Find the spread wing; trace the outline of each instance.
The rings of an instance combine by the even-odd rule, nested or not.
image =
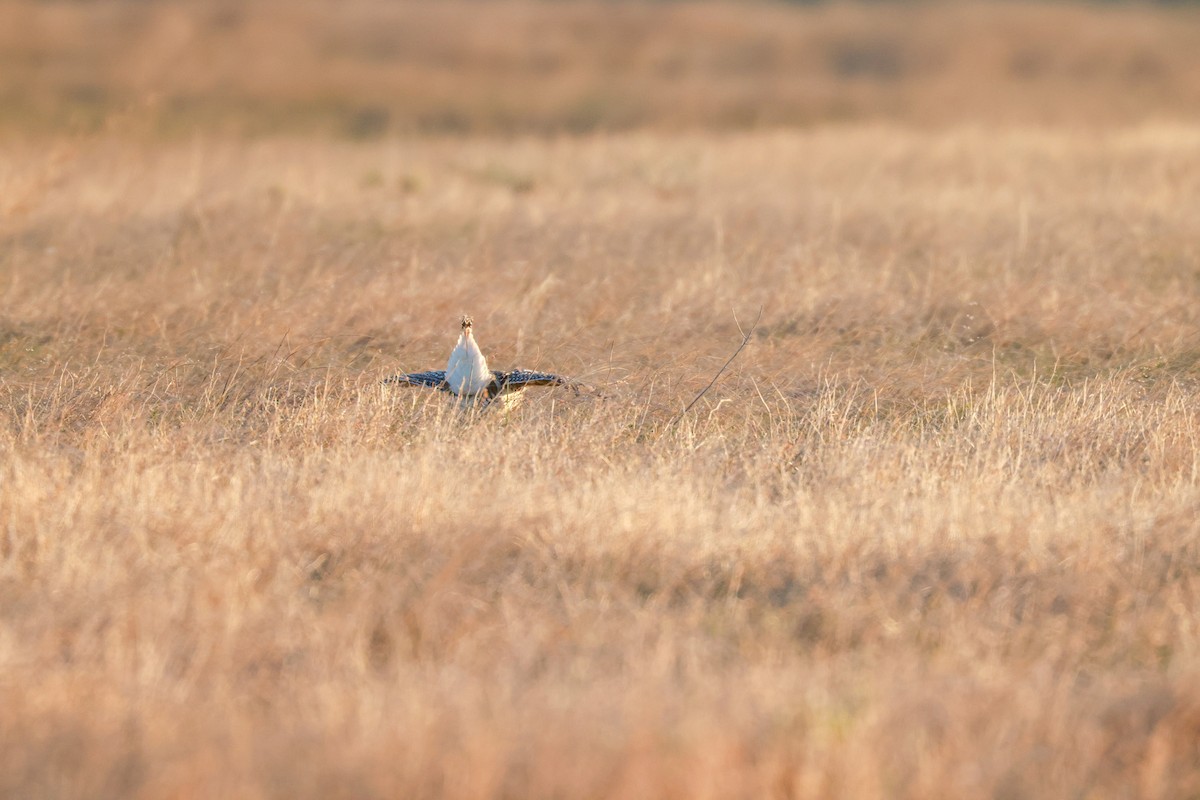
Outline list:
[[[522,390],[529,386],[546,386],[561,385],[570,386],[577,389],[577,384],[569,379],[555,374],[516,369],[509,372],[493,371],[495,378],[491,388],[491,396]]]
[[[386,378],[382,383],[422,386],[437,388],[445,387],[445,370],[432,370],[416,373],[400,374]]]

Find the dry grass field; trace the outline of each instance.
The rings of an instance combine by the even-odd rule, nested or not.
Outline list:
[[[413,5],[341,4],[0,4],[5,75],[0,131],[0,797],[31,798],[1200,798],[1200,127],[1187,116],[1200,65],[1200,20],[1189,10],[1021,6],[614,5]],[[439,394],[379,386],[389,373],[443,365],[465,311],[494,366],[551,369],[587,380],[589,392],[534,391],[516,412],[461,416]],[[892,74],[871,45],[865,64],[824,73],[786,43],[847,39],[943,56],[945,69]],[[294,43],[294,73],[243,47],[246,61],[203,61],[205,20],[230,35]],[[540,71],[487,50],[488,30],[550,43],[581,64]],[[598,85],[621,99],[643,78],[653,112],[628,117],[604,107],[583,127],[568,113]],[[437,30],[441,13],[472,35],[391,53],[386,30]],[[989,69],[1046,44],[1063,21],[1075,32],[1028,75]],[[687,416],[677,417],[731,354],[761,306],[749,346]],[[669,78],[645,53],[698,53],[675,94]],[[356,43],[350,55],[295,43],[339,32]],[[351,100],[305,117],[310,90]],[[188,68],[139,61],[156,41]],[[371,118],[356,112],[394,91],[400,101]],[[796,58],[749,58],[763,39]],[[977,22],[965,43],[941,16]],[[850,122],[819,99],[840,96],[855,110]],[[691,85],[708,71],[728,79],[709,93]],[[1130,74],[1071,65],[1143,63]],[[99,88],[72,96],[73,69]],[[495,70],[498,95],[471,83]]]
[[[368,139],[388,132],[429,134],[587,132],[653,128],[742,130],[748,127],[897,120],[931,126],[973,121],[1069,124],[1139,123],[1148,117],[1174,117],[1200,108],[1200,8],[1154,9],[1143,6],[962,2],[836,3],[807,5],[710,0],[699,2],[559,2],[447,0],[431,3],[396,0],[206,0],[73,2],[69,0],[0,0],[0,130],[95,130],[127,117],[156,136],[189,136],[197,127],[235,134],[330,133]]]

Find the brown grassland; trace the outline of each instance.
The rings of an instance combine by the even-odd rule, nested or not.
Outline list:
[[[1186,9],[972,4],[852,5],[663,4],[141,3],[0,2],[0,798],[1200,798],[1200,138],[1200,16]],[[381,387],[384,375],[442,365],[466,311],[495,367],[547,368],[587,380],[589,392],[533,391],[517,411],[461,416],[437,393]],[[761,306],[749,346],[687,416],[675,420],[729,356]]]

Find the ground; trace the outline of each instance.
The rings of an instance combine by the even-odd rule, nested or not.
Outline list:
[[[951,42],[929,6],[695,6],[503,5],[486,6],[487,25],[545,26],[571,46],[578,21],[612,24],[595,41],[640,41],[643,53],[707,52],[685,75],[734,75],[719,93],[662,97],[635,119],[602,108],[587,127],[569,114],[583,77],[556,83],[563,95],[514,92],[503,115],[473,99],[454,130],[431,128],[401,102],[362,131],[357,113],[316,106],[250,56],[244,85],[180,89],[169,71],[145,110],[104,107],[141,88],[117,66],[82,118],[60,72],[12,57],[44,91],[0,120],[0,796],[28,797],[1167,798],[1200,794],[1200,237],[1200,127],[1173,104],[1189,96],[1187,43],[1200,25],[1187,9],[962,5],[944,12],[975,20],[984,47],[943,46],[951,68],[940,80],[900,54],[923,52],[896,21],[913,12],[916,42]],[[106,5],[12,3],[0,13],[24,16],[28,52],[87,54],[70,33],[109,14],[91,46],[132,59],[165,40],[187,65],[211,4]],[[465,312],[494,368],[540,368],[585,380],[585,393],[535,389],[516,412],[464,417],[440,394],[379,384],[391,373],[443,367]],[[812,98],[846,85],[853,113],[822,111],[801,92],[758,125],[721,110],[755,102],[736,75],[808,75],[803,57],[751,58],[744,42],[824,41],[870,44],[813,84]],[[410,74],[371,50],[374,18],[431,11],[356,2],[327,80],[385,94],[371,76]],[[965,52],[1008,70],[985,85],[998,99],[933,112],[932,97],[969,97]],[[247,38],[274,13],[298,32],[329,29],[267,2],[250,15],[213,18]],[[536,86],[560,73],[486,51],[481,40],[465,51]],[[1143,65],[1132,77],[1076,68],[1109,49]],[[170,125],[171,92],[204,98],[189,131]],[[1081,31],[1072,48],[1038,50],[1047,17]],[[614,58],[615,74],[671,76],[658,61]],[[448,57],[470,77],[473,61],[443,49],[406,64],[414,75]],[[713,388],[680,417],[743,340],[750,342]],[[738,19],[734,41],[708,22]],[[1124,80],[1148,90],[1122,102]]]

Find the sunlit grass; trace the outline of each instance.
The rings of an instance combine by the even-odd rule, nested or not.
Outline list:
[[[1195,13],[1185,8],[1010,4],[824,5],[689,3],[0,3],[0,797],[627,798],[1163,798],[1200,796],[1200,599],[1200,242]],[[380,385],[390,373],[442,367],[466,312],[493,367],[552,370],[587,382],[584,393],[534,389],[512,413],[462,414],[439,393]],[[681,416],[730,356],[761,306],[749,344],[707,394]]]
[[[1155,126],[1096,134],[958,129],[934,134],[868,127],[792,134],[497,141],[404,139],[364,145],[278,140],[249,145],[221,139],[133,148],[118,138],[10,149],[5,159],[0,341],[0,791],[11,796],[930,797],[1186,796],[1196,791],[1198,419],[1195,130]],[[465,310],[494,365],[551,369],[587,379],[594,393],[542,392],[512,414],[464,418],[437,394],[379,386],[384,375],[442,364]],[[765,313],[747,350],[687,417],[671,422],[725,361],[760,303]]]

